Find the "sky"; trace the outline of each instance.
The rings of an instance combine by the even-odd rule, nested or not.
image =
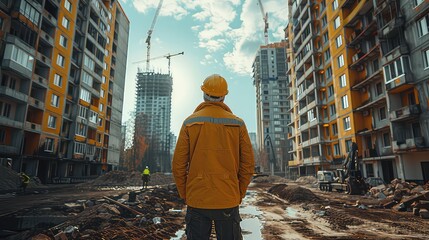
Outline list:
[[[233,113],[244,120],[249,132],[256,132],[256,91],[253,85],[252,70],[252,65],[258,49],[264,42],[264,24],[260,7],[257,0],[164,0],[152,34],[151,42],[150,59],[184,51],[184,55],[171,57],[171,73],[173,77],[172,109],[171,116],[171,131],[177,136],[184,119],[191,114],[203,100],[200,87],[205,78],[210,75],[216,73],[224,77],[228,83],[229,92],[224,101],[231,109]],[[127,121],[130,117],[135,105],[135,87],[137,68],[145,69],[147,52],[146,38],[160,0],[119,0],[130,22],[128,53],[123,115],[123,122]],[[264,10],[268,13],[269,31],[269,43],[278,42],[284,39],[284,31],[287,21],[287,0],[262,0]],[[168,73],[168,60],[164,58],[159,58],[150,61],[151,69],[157,72]]]

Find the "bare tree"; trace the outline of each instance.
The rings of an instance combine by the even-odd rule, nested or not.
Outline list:
[[[130,119],[126,123],[126,132],[124,160],[124,167],[131,171],[135,171],[142,163],[144,155],[148,148],[148,144],[146,140],[147,138],[145,128],[146,130],[146,126],[147,118],[144,113],[138,113],[132,112]]]

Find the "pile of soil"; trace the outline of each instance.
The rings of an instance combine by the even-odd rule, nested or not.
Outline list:
[[[91,181],[83,183],[78,186],[84,187],[97,186],[107,186],[111,187],[118,186],[142,186],[142,181],[140,173],[136,171],[132,172],[120,171],[111,171]],[[172,175],[166,175],[163,173],[155,173],[150,175],[150,180],[148,185],[152,186],[157,185],[161,185],[174,183]]]
[[[285,184],[277,184],[269,189],[268,192],[277,196],[292,203],[295,202],[302,202],[318,200],[320,199],[310,190],[299,186],[289,186]]]

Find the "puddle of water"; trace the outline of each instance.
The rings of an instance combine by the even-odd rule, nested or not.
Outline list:
[[[262,235],[261,231],[262,227],[262,221],[258,218],[262,213],[258,208],[252,205],[256,202],[255,196],[256,198],[256,191],[248,191],[244,199],[240,208],[240,213],[242,216],[242,221],[240,225],[243,233],[243,239],[250,240],[258,240],[262,239]]]
[[[297,218],[297,210],[293,208],[289,207],[286,208],[286,213],[289,217],[293,218]]]

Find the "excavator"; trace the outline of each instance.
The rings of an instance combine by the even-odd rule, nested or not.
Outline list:
[[[350,195],[365,194],[369,188],[362,175],[358,161],[358,148],[357,144],[353,142],[349,153],[343,165],[343,169],[338,169],[334,171],[317,171],[317,177],[318,181],[320,190],[325,191],[330,191],[335,190],[339,192],[345,192]]]

